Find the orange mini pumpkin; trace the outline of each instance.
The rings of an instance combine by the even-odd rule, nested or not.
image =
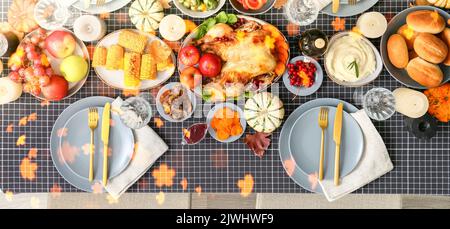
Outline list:
[[[429,102],[429,108],[428,113],[429,113],[434,117],[440,121],[443,122],[449,122],[450,120],[450,82],[439,87],[429,89],[424,92],[424,93],[427,97]]]

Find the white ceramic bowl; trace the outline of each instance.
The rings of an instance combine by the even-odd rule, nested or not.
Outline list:
[[[215,139],[220,142],[226,143],[230,143],[235,141],[241,138],[241,137],[244,133],[246,128],[246,121],[244,117],[244,113],[241,108],[240,108],[236,105],[232,103],[221,103],[216,105],[208,112],[207,119],[208,131],[211,136]],[[224,140],[219,140],[217,137],[216,131],[211,127],[211,122],[217,110],[226,107],[227,107],[234,111],[236,111],[239,113],[240,123],[243,130],[241,134],[237,136],[230,136],[228,139]]]
[[[347,32],[341,32],[334,35],[330,40],[327,53],[326,52],[324,56],[325,70],[330,79],[336,83],[343,86],[352,87],[358,87],[366,85],[370,83],[376,79],[380,74],[381,73],[383,68],[383,64],[381,56],[377,48],[366,38],[361,35],[354,34],[356,35],[354,36],[358,36],[371,47],[375,56],[376,62],[376,67],[373,73],[366,77],[358,81],[354,82],[350,82],[341,80],[332,75],[326,64],[327,60],[326,61],[328,52],[337,40],[345,36],[349,36],[354,32],[350,32],[346,31]]]
[[[201,11],[194,11],[187,8],[181,3],[177,0],[173,0],[174,5],[184,14],[194,18],[206,18],[217,13],[223,7],[226,2],[226,0],[218,0],[218,7],[212,10],[208,10],[203,12]]]
[[[182,122],[186,120],[191,117],[195,110],[196,106],[196,97],[194,93],[190,90],[179,83],[177,82],[173,82],[175,83],[171,83],[167,84],[160,89],[157,95],[156,100],[156,107],[158,111],[159,114],[165,119],[171,122]],[[184,89],[190,99],[190,100],[192,104],[192,110],[187,116],[182,119],[177,120],[168,115],[164,112],[164,109],[160,101],[160,98],[164,92],[171,89],[175,86],[178,86],[176,85],[181,85]]]

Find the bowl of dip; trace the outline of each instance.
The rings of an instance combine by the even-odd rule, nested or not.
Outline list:
[[[339,85],[351,87],[357,87],[367,85],[376,79],[382,71],[383,65],[381,56],[376,47],[367,39],[361,35],[353,32],[341,32],[332,37],[329,43],[329,47],[325,55],[324,62],[326,72],[330,79]]]

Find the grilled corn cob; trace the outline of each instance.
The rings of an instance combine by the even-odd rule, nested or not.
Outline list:
[[[139,79],[140,75],[141,55],[137,53],[127,52],[124,57],[124,80],[125,86],[130,87],[134,87],[139,86],[140,81]]]
[[[145,35],[141,35],[131,31],[125,30],[119,33],[119,40],[118,44],[125,48],[130,50],[134,52],[142,54],[145,48],[148,41],[148,39]]]
[[[107,49],[104,47],[96,47],[94,51],[92,65],[94,67],[101,67],[106,65],[107,53]]]
[[[123,62],[124,54],[124,50],[121,46],[117,45],[113,45],[108,48],[107,53],[106,64],[106,68],[109,70],[122,70],[124,61]]]
[[[152,80],[156,79],[157,75],[157,72],[156,63],[152,55],[150,54],[144,54],[142,57],[141,65],[140,78],[142,80]]]

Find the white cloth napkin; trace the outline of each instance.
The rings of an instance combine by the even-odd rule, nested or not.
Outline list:
[[[331,0],[316,0],[319,6],[320,11],[321,10],[327,6],[333,1]],[[348,4],[348,0],[340,0],[340,4]],[[361,0],[357,0],[358,3]]]
[[[361,127],[365,141],[364,146],[364,150],[359,163],[353,171],[345,177],[341,178],[341,182],[339,186],[335,186],[332,179],[320,181],[319,182],[328,201],[334,201],[362,187],[387,173],[393,169],[393,165],[391,161],[386,147],[381,137],[364,110],[357,111],[358,112],[351,114]]]
[[[105,188],[108,193],[113,197],[117,199],[147,171],[159,157],[160,157],[168,150],[168,146],[166,144],[148,125],[144,127],[133,131],[135,138],[137,150],[136,150],[132,160],[127,168],[119,175],[109,180]],[[112,104],[112,109],[119,110],[123,101],[119,96]]]

